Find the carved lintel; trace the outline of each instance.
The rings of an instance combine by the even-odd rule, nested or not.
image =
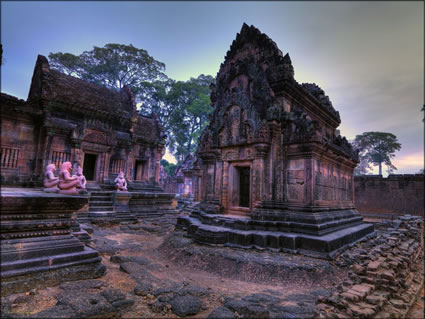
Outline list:
[[[270,148],[270,144],[266,143],[258,143],[254,145],[256,152],[255,157],[258,158],[262,158],[266,157],[267,154]]]

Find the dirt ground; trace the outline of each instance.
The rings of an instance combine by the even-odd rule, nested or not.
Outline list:
[[[238,300],[256,293],[279,297],[276,307],[284,311],[301,311],[300,309],[313,309],[317,297],[331,292],[346,276],[347,271],[326,261],[300,256],[262,251],[235,250],[187,244],[190,240],[184,237],[182,232],[174,232],[173,226],[164,229],[160,222],[144,222],[132,225],[107,227],[88,226],[94,231],[91,235],[93,242],[88,245],[97,249],[107,270],[105,276],[97,279],[105,284],[107,288],[118,289],[135,301],[131,306],[112,314],[106,314],[100,317],[144,318],[179,318],[171,309],[167,298],[162,308],[155,310],[161,295],[154,296],[154,292],[141,295],[135,295],[135,288],[140,284],[146,283],[146,276],[141,280],[137,269],[144,270],[153,278],[149,283],[156,289],[172,286],[199,288],[206,290],[199,295],[202,305],[200,312],[186,317],[206,318],[214,309],[220,307],[231,298]],[[8,297],[11,307],[12,317],[26,317],[54,307],[66,289],[62,286],[58,286],[14,295]],[[424,289],[410,314],[411,318],[423,318],[424,300]],[[112,256],[124,258],[140,257],[144,261],[145,265],[111,260]],[[171,239],[185,247],[176,249],[170,244]],[[125,264],[139,267],[133,272]],[[297,318],[302,318],[304,313],[300,312]],[[90,288],[84,292],[91,293]],[[308,317],[313,314],[310,310]]]

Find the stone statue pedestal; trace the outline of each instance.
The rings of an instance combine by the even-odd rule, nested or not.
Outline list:
[[[1,193],[1,295],[4,296],[15,293],[25,292],[35,288],[39,289],[60,284],[65,281],[97,278],[104,275],[106,268],[101,263],[101,258],[96,250],[87,247],[71,234],[73,226],[75,222],[72,218],[72,214],[88,203],[87,197],[45,193],[24,189],[2,188]]]
[[[131,193],[127,192],[116,192],[114,195],[114,210],[116,214],[116,218],[119,219],[120,223],[136,223],[137,219],[134,214],[130,212],[129,203],[132,196]]]
[[[178,210],[171,205],[174,198],[175,198],[175,194],[170,193],[156,192],[150,192],[134,191],[129,204],[130,210],[136,217],[146,220],[166,215],[175,218],[178,214]]]

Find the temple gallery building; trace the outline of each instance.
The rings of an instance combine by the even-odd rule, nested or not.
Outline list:
[[[136,109],[134,97],[130,89],[126,87],[120,90],[112,90],[59,72],[50,68],[48,61],[44,56],[38,56],[27,101],[20,100],[14,97],[2,93],[0,103],[2,120],[1,125],[1,181],[3,185],[29,186],[40,185],[45,167],[53,162],[58,170],[61,163],[68,161],[72,162],[74,171],[80,165],[87,180],[93,186],[111,184],[119,172],[123,171],[130,185],[157,184],[159,179],[160,161],[164,147],[164,138],[159,120],[154,113],[151,117],[141,116]]]

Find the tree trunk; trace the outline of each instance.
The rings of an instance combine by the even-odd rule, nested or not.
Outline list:
[[[187,150],[187,154],[191,153],[190,152],[192,139],[192,135],[195,129],[194,126],[192,126],[190,134],[190,137],[188,143]]]
[[[382,175],[382,162],[379,162],[379,175]]]

